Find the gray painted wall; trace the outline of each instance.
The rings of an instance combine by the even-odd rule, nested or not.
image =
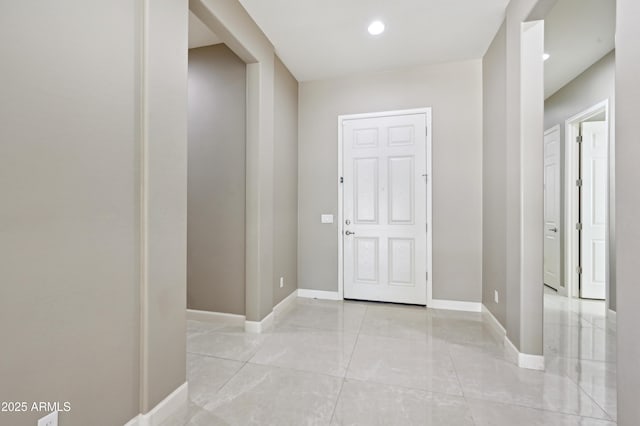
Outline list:
[[[483,211],[483,293],[482,302],[493,314],[502,325],[506,327],[506,227],[506,155],[507,147],[505,118],[506,106],[506,27],[503,23],[483,59]],[[499,303],[494,302],[494,291],[498,291]]]
[[[62,0],[54,4],[27,0],[4,3],[0,17],[0,37],[17,43],[1,43],[0,126],[0,191],[3,195],[0,225],[0,333],[3,337],[0,396],[1,401],[70,401],[72,412],[60,414],[60,425],[121,425],[155,405],[185,381],[185,370],[186,136],[186,1],[161,0],[144,10],[128,0],[92,3]],[[0,424],[33,425],[44,413],[0,413]],[[147,55],[141,53],[144,13],[150,24],[143,37]],[[141,98],[143,85],[148,102]]]
[[[615,89],[615,51],[612,51],[547,99],[545,103],[545,130],[560,124],[561,156],[561,188],[562,200],[565,195],[564,169],[565,153],[565,121],[571,117],[583,111],[604,100],[609,100],[610,116],[610,176],[609,195],[610,199],[609,222],[609,265],[615,265],[615,215],[614,154],[614,146],[615,142],[613,128],[615,117],[614,93]],[[610,308],[615,310],[616,302],[615,268],[609,267],[609,300]],[[561,252],[561,258],[562,278],[565,272],[564,248]],[[564,216],[564,205],[561,207],[561,229],[565,229]],[[565,244],[564,232],[561,232],[561,246]]]
[[[0,44],[2,82],[0,88],[0,189],[3,195],[0,221],[0,321],[2,342],[0,401],[70,401],[73,414],[60,413],[60,424],[90,425],[96,412],[104,412],[104,424],[122,424],[138,414],[139,376],[138,201],[136,163],[138,156],[135,136],[136,112],[134,77],[136,52],[131,40],[136,39],[135,7],[129,0],[119,0],[97,4],[70,2],[47,3],[27,1],[3,3],[0,19],[0,37],[21,42]],[[42,413],[0,413],[0,424],[33,425]],[[69,19],[68,10],[72,6],[76,19]]]
[[[189,50],[189,101],[188,196],[187,307],[192,309],[245,315],[245,166],[246,64],[223,44]]]
[[[298,82],[276,55],[275,61],[274,112],[274,213],[274,253],[273,302],[274,306],[297,289],[297,250],[298,228]],[[284,286],[280,289],[280,277],[284,277]]]
[[[326,225],[320,224],[320,214],[327,213],[337,216],[338,200],[337,121],[338,115],[426,107],[433,107],[433,298],[479,302],[482,298],[482,64],[480,60],[462,62],[416,67],[391,72],[367,74],[320,81],[305,82],[300,84],[299,151],[299,287],[307,289],[337,291],[338,259],[337,223]]]
[[[637,79],[640,73],[640,3],[635,0],[617,0],[616,64],[616,223],[621,231],[617,235],[616,243],[617,249],[617,319],[618,333],[617,337],[618,405],[618,424],[622,426],[636,425],[640,416],[640,404],[638,404],[638,389],[640,389],[640,370],[638,362],[640,358],[640,340],[638,336],[638,324],[640,324],[640,287],[638,279],[638,258],[640,251],[640,225],[637,214],[640,210],[640,192],[637,187],[640,180],[640,169],[637,162],[640,157],[640,144],[637,139],[640,132],[640,86]]]

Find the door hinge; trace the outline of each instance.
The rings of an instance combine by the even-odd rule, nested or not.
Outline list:
[[[425,226],[425,231],[428,232],[428,223],[426,223]]]
[[[576,223],[576,230],[581,231],[582,229],[582,223],[578,222],[580,223]]]
[[[344,178],[342,177],[341,176],[339,182],[342,183],[344,183]]]
[[[581,266],[577,266],[576,271],[578,275],[582,274],[582,268]]]
[[[428,282],[428,270],[425,274],[425,277]]]
[[[583,180],[581,179],[577,179],[576,182],[576,186],[578,187],[582,187],[583,184]]]
[[[583,137],[584,136],[580,135],[576,137],[576,142],[578,143],[582,143],[583,139]]]

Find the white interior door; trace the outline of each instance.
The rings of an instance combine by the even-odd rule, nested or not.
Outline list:
[[[581,172],[582,180],[580,209],[582,228],[580,242],[580,261],[581,271],[580,298],[605,299],[606,291],[606,218],[607,204],[608,145],[607,124],[603,121],[581,123],[582,140],[581,153]]]
[[[427,216],[426,191],[426,113],[343,120],[343,230],[344,298],[416,304],[426,305],[427,240],[426,235]]]
[[[544,283],[549,286],[559,291],[563,290],[561,283],[561,270],[560,253],[561,249],[560,232],[560,205],[561,201],[560,192],[560,131],[558,126],[557,126],[545,132],[544,137],[544,220],[545,224],[544,229]]]

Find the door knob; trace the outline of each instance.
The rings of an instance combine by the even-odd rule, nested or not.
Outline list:
[[[549,230],[555,233],[559,232],[558,231],[558,228],[556,227],[552,228]]]
[[[356,232],[352,232],[347,230],[346,232],[345,230],[345,235],[354,235],[355,233]]]

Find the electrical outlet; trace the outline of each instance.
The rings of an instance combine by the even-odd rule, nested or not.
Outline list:
[[[284,277],[280,277],[280,288],[283,288],[284,286]]]
[[[498,290],[494,290],[494,300],[497,305],[499,302],[499,294]]]
[[[55,411],[38,420],[37,426],[58,426],[58,411]]]

